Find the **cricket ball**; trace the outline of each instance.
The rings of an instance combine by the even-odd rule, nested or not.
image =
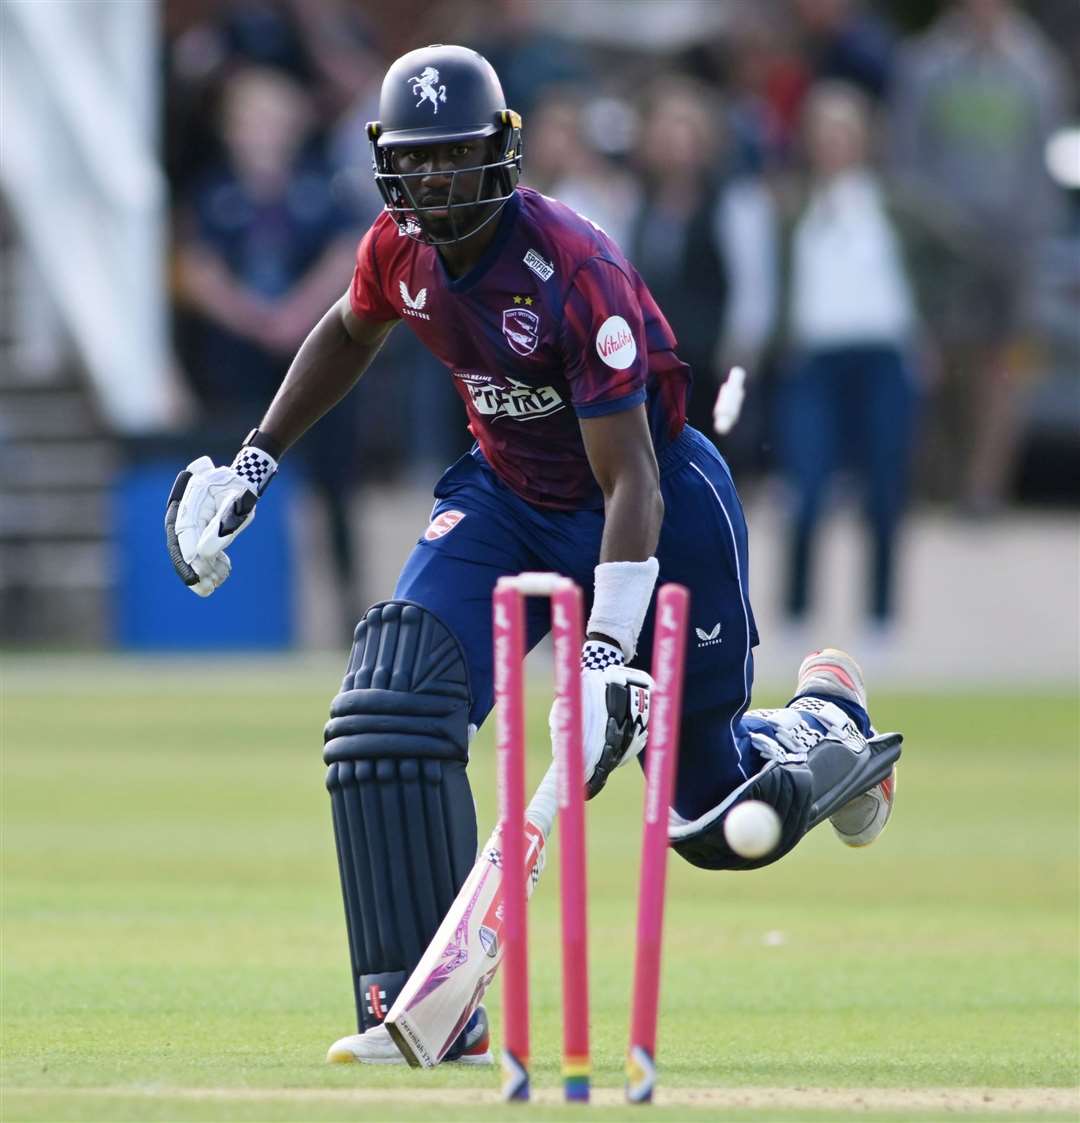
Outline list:
[[[762,858],[774,850],[780,840],[781,826],[777,813],[769,804],[754,799],[737,804],[724,819],[724,835],[729,846],[740,856],[749,859]]]

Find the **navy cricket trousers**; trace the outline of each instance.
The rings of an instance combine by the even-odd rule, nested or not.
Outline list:
[[[688,633],[680,757],[674,804],[679,814],[692,819],[710,809],[761,766],[741,720],[750,700],[757,632],[749,601],[747,534],[743,512],[727,467],[712,443],[690,427],[659,457],[665,516],[657,552],[660,580],[684,583],[691,593],[691,625]],[[603,527],[602,510],[556,511],[538,508],[520,499],[496,477],[477,448],[457,461],[439,480],[431,522],[406,562],[393,595],[428,607],[450,627],[465,649],[473,695],[471,720],[479,727],[493,706],[492,595],[498,577],[527,570],[555,571],[571,577],[585,590],[588,612]],[[549,629],[549,610],[545,601],[527,601],[527,644],[534,647]],[[651,658],[653,621],[651,609],[642,631],[635,663],[648,668]]]

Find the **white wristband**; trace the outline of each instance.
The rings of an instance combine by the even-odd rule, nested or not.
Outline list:
[[[594,572],[594,602],[586,630],[587,634],[596,633],[608,636],[619,645],[628,664],[633,659],[637,641],[651,600],[659,569],[658,560],[652,557],[643,562],[608,562],[596,566]]]

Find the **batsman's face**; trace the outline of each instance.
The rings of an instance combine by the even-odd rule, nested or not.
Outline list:
[[[395,149],[392,159],[394,171],[408,178],[404,181],[416,205],[423,210],[423,222],[439,237],[452,234],[449,207],[454,206],[458,230],[472,228],[482,215],[484,208],[475,204],[482,192],[482,183],[485,173],[481,165],[489,161],[489,144],[482,140],[476,140],[413,148]]]

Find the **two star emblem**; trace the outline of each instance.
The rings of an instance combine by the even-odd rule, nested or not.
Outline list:
[[[533,303],[533,298],[530,296],[525,296],[515,295],[513,298],[513,304],[518,305],[524,304],[530,307]]]

